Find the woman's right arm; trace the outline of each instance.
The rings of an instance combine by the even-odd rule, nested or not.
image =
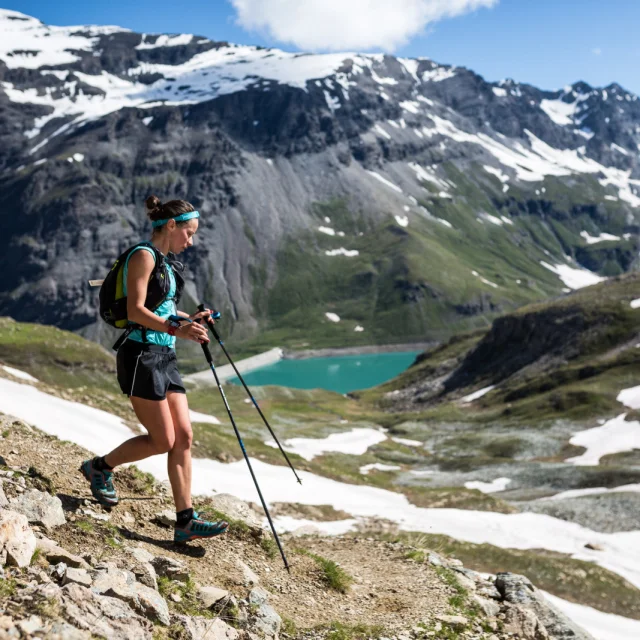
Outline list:
[[[127,316],[130,321],[156,331],[168,333],[170,328],[168,323],[144,306],[147,294],[148,282],[155,265],[154,256],[147,250],[138,250],[129,258],[127,280]],[[181,338],[188,339],[198,342],[209,342],[208,331],[198,323],[189,323],[176,330],[175,335]]]

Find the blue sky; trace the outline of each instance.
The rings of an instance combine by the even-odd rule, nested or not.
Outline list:
[[[409,35],[406,44],[393,47],[393,53],[405,56],[427,56],[439,62],[467,66],[491,81],[509,77],[547,89],[553,89],[578,80],[584,80],[596,86],[603,86],[615,81],[640,95],[640,41],[637,34],[640,21],[640,2],[632,0],[462,0],[493,5],[427,24],[416,36]],[[288,32],[288,15],[279,16],[275,10],[266,17],[274,28],[253,30],[237,24],[238,15],[230,0],[192,0],[183,3],[166,0],[148,0],[99,2],[43,0],[0,0],[1,7],[30,14],[49,24],[65,25],[86,24],[113,24],[143,32],[189,32],[215,39],[240,43],[279,47],[291,51],[308,48],[295,45],[296,36],[285,42],[272,34]],[[326,48],[331,49],[332,20],[349,24],[349,30],[366,29],[353,15],[354,0],[297,0],[323,6],[327,15]],[[447,0],[389,0],[389,7],[429,5],[443,4]],[[277,0],[234,0],[237,6],[244,4],[250,15],[252,7],[268,7],[270,1],[277,5]],[[383,3],[387,0],[357,0],[361,2]],[[367,46],[366,51],[381,50],[381,47]],[[292,33],[298,29],[298,24],[291,27]],[[323,34],[322,25],[318,25],[318,31]]]

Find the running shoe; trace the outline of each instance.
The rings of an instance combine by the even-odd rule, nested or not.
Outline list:
[[[174,532],[174,542],[178,543],[182,543],[197,539],[210,538],[223,534],[228,530],[229,524],[225,521],[221,521],[211,522],[200,519],[198,513],[194,511],[192,519],[183,527],[175,527]]]
[[[112,471],[102,470],[95,469],[93,458],[83,462],[80,468],[81,473],[90,484],[93,497],[102,505],[108,507],[112,507],[118,504],[118,498],[112,480],[113,475]]]

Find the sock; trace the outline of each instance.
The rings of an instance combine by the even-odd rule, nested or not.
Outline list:
[[[176,513],[176,526],[181,528],[186,526],[190,522],[193,517],[194,512],[193,508],[189,508],[182,511]]]
[[[108,465],[105,460],[105,456],[100,457],[95,457],[93,460],[94,469],[95,468],[100,471],[112,471],[114,468]]]

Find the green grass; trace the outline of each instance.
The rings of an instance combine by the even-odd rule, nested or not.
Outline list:
[[[296,548],[295,552],[309,557],[316,562],[321,571],[322,578],[325,583],[330,588],[341,593],[346,593],[354,579],[343,569],[339,565],[333,561],[311,552],[303,548]]]
[[[460,559],[466,568],[493,574],[504,571],[526,575],[537,587],[569,601],[589,606],[607,613],[611,613],[640,620],[640,591],[617,574],[593,563],[574,559],[562,554],[540,550],[525,550],[505,549],[488,544],[475,544],[457,540],[448,536],[418,533],[403,533],[392,535],[366,533],[370,535],[411,545],[416,550],[433,550],[440,554]],[[464,588],[457,583],[454,572],[435,567],[443,580],[457,592],[453,595],[463,596]]]
[[[260,546],[263,550],[269,559],[273,559],[278,556],[279,550],[276,543],[273,538],[267,535],[263,535],[260,541]]]
[[[340,622],[333,622],[328,625],[316,628],[319,631],[326,632],[325,640],[375,640],[384,636],[385,634],[383,627],[376,625],[367,625],[365,624],[351,625],[344,624]]]

